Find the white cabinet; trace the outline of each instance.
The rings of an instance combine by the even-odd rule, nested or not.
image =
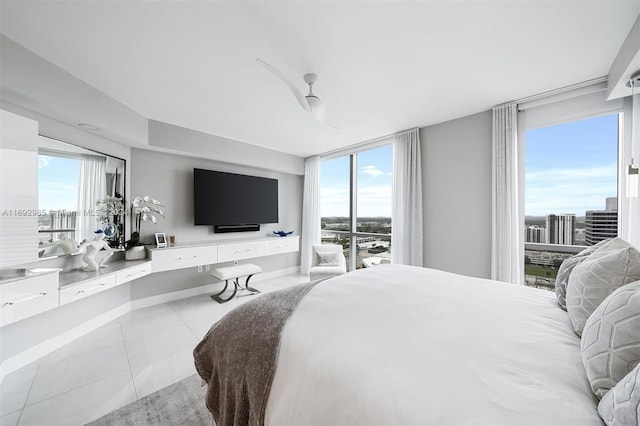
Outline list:
[[[159,272],[216,263],[218,262],[218,247],[215,245],[198,246],[179,248],[171,248],[155,249],[151,250],[151,257],[153,265],[153,272]]]
[[[55,308],[59,306],[58,277],[58,273],[52,273],[19,280],[0,285],[0,327],[40,313]]]
[[[264,241],[249,241],[247,242],[231,243],[219,244],[218,249],[218,262],[222,262],[245,259],[264,256]]]
[[[151,264],[148,262],[144,262],[142,265],[133,266],[115,273],[115,285],[117,286],[136,279],[142,277],[151,273]]]
[[[290,237],[286,238],[274,238],[270,240],[266,240],[264,243],[264,255],[272,255],[291,252],[295,252],[299,251],[299,238],[295,237]]]
[[[0,123],[0,192],[0,267],[16,265],[33,261],[37,259],[38,247],[38,225],[37,174],[38,159],[37,155],[38,137],[38,122],[1,110]]]
[[[93,295],[116,286],[116,279],[115,274],[105,275],[105,276],[90,280],[78,285],[70,286],[60,289],[60,305],[62,305]]]

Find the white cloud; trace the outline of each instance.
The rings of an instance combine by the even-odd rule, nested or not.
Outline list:
[[[392,190],[390,185],[371,186],[363,188],[359,188],[357,196],[358,198],[358,216],[363,217],[382,216],[387,217],[391,217],[391,192]],[[348,188],[324,187],[320,190],[321,217],[344,216],[349,216],[349,205],[350,201]]]
[[[42,155],[38,155],[38,168],[45,168],[49,166],[49,161],[50,163],[51,157],[50,156]]]
[[[370,166],[365,166],[360,168],[360,173],[368,175],[372,177],[376,177],[384,174],[384,172],[373,165],[368,165]]]
[[[617,185],[617,169],[616,165],[578,169],[554,169],[543,171],[526,172],[525,205],[525,214],[539,216],[556,213],[573,213],[580,216],[584,215],[586,210],[601,210],[605,208],[605,197],[616,197]]]

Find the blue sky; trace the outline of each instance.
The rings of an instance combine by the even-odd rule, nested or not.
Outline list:
[[[62,210],[77,211],[77,206],[79,171],[79,160],[67,158],[39,155],[38,170],[38,208],[41,210]]]
[[[605,198],[617,196],[617,160],[618,138],[618,114],[613,114],[526,131],[525,154],[525,215],[542,216],[549,214],[572,213],[583,217],[586,210],[603,210],[605,206]]]
[[[392,148],[390,144],[382,147],[360,152],[357,157],[358,164],[357,183],[358,217],[384,216],[382,217],[391,217],[392,162]],[[320,178],[321,196],[321,217],[340,216],[349,216],[349,156],[322,161]]]

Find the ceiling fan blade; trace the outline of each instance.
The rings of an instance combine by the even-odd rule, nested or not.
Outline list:
[[[323,124],[336,129],[340,129],[328,120],[324,103],[321,99],[314,95],[306,95],[306,100],[310,107],[312,113],[317,121]]]
[[[293,93],[296,99],[302,108],[306,111],[311,111],[310,105],[307,102],[305,98],[302,94],[290,80],[280,71],[268,63],[258,57],[255,62],[260,65],[269,71],[286,84],[290,89]]]

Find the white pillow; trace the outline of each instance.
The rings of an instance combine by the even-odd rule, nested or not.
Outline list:
[[[612,388],[603,398],[598,405],[598,412],[608,426],[623,426],[636,425],[640,424],[640,364]]]
[[[601,247],[609,243],[612,239],[605,239],[592,246],[588,247],[577,254],[563,261],[558,271],[555,283],[555,290],[559,305],[562,309],[566,311],[566,289],[570,275],[575,267],[576,266]]]
[[[640,361],[640,280],[619,288],[606,298],[587,320],[585,326],[581,341],[581,348],[584,367],[593,392],[601,398],[633,369]]]
[[[339,260],[340,252],[317,252],[317,266],[339,266]]]
[[[568,281],[566,302],[568,314],[576,333],[581,336],[586,321],[607,296],[621,286],[640,279],[640,253],[632,246],[623,240],[616,238],[593,253],[573,269]]]

